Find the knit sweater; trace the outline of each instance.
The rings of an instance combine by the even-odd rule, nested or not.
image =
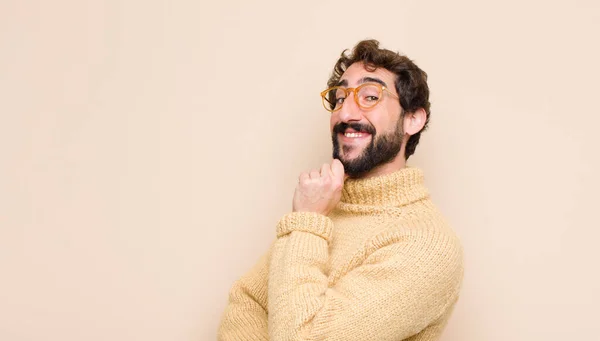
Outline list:
[[[294,340],[337,341],[388,341],[409,340],[430,341],[439,339],[458,299],[463,276],[463,255],[461,243],[433,203],[423,183],[423,173],[419,168],[406,167],[391,174],[365,179],[348,179],[344,185],[340,202],[329,216],[305,212],[292,212],[282,217],[276,226],[276,238],[270,249],[247,274],[234,283],[218,332],[218,341],[290,341]]]

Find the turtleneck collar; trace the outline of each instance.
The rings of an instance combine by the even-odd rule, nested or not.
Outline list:
[[[423,172],[420,168],[406,167],[395,172],[381,176],[363,179],[347,179],[343,187],[341,201],[342,203],[359,205],[376,206],[403,206],[426,198],[430,195],[424,185],[424,179]]]

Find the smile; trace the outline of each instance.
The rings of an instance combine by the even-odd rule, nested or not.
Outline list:
[[[339,134],[339,141],[343,144],[353,145],[357,143],[361,144],[368,140],[373,136],[369,133],[365,132],[347,131],[347,132]]]
[[[370,134],[359,133],[347,132],[343,135],[350,138],[358,138],[363,137],[368,135]]]

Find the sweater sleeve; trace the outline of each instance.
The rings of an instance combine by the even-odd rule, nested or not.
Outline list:
[[[228,304],[223,314],[221,322],[219,326],[217,340],[220,341],[244,341],[248,340],[267,341],[269,340],[267,328],[267,286],[270,251],[261,257],[255,266],[246,274],[234,283],[230,291]]]
[[[326,272],[328,260],[328,245],[333,224],[329,217],[313,213],[295,212],[283,217],[277,227],[277,240],[274,245],[269,272],[269,333],[271,341],[311,340],[328,341],[383,341],[401,340],[416,334],[439,319],[457,301],[462,272],[462,250],[454,238],[435,232],[426,232],[414,235],[396,230],[374,238],[359,257],[363,260],[336,279],[331,279]]]

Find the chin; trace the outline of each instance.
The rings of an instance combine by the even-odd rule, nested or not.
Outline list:
[[[364,150],[364,148],[358,148],[354,147],[348,152],[341,155],[341,156],[344,160],[351,161],[359,158],[362,154]]]
[[[357,159],[357,156],[341,156],[341,161],[350,162],[351,162]]]

